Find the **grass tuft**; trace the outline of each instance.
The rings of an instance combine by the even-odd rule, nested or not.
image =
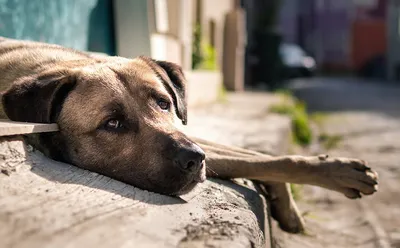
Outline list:
[[[321,112],[315,112],[310,115],[310,119],[316,124],[319,126],[317,127],[322,127],[327,120],[329,116],[328,115],[328,114]]]
[[[290,189],[294,200],[301,200],[302,198],[302,185],[296,184],[290,184]]]
[[[222,82],[218,90],[217,97],[217,101],[221,103],[226,103],[227,101],[227,91],[223,83]]]
[[[343,137],[339,135],[330,135],[325,133],[321,133],[318,138],[319,142],[323,145],[326,150],[330,150],[336,148],[339,144],[342,141]]]
[[[310,144],[312,140],[312,132],[310,124],[309,117],[307,112],[305,103],[300,101],[294,97],[287,91],[285,91],[276,93],[282,95],[282,99],[281,103],[275,104],[270,107],[269,111],[273,113],[282,114],[290,116],[292,121],[292,128],[294,140],[297,144],[304,146]]]

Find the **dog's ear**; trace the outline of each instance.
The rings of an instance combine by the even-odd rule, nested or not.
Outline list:
[[[186,80],[183,73],[182,68],[177,64],[165,61],[155,61],[167,74],[170,80],[167,84],[167,88],[172,88],[170,94],[172,94],[174,99],[174,105],[177,112],[177,116],[181,119],[183,124],[187,125],[187,113],[186,84]]]
[[[174,102],[174,106],[178,117],[182,122],[185,126],[187,123],[187,107],[186,84],[186,80],[183,73],[182,68],[177,64],[165,61],[160,61],[151,59],[147,57],[141,56],[140,59],[144,60],[162,79],[164,84],[172,97]],[[163,74],[166,74],[166,79]],[[161,74],[159,69],[162,70]]]
[[[2,102],[5,113],[11,120],[27,122],[48,123],[56,122],[63,103],[70,91],[75,87],[76,81],[76,76],[68,75],[57,73],[51,73],[34,77],[24,78],[20,81],[13,84],[7,91],[2,94]]]

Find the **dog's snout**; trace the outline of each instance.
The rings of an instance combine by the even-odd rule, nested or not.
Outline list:
[[[192,145],[194,146],[183,148],[181,148],[178,152],[176,156],[175,163],[183,170],[189,172],[196,172],[200,170],[203,164],[203,160],[205,159],[205,154],[202,149],[195,145]]]

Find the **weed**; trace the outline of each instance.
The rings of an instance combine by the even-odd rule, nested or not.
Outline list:
[[[310,126],[309,117],[306,110],[305,103],[298,100],[292,96],[287,92],[279,92],[282,96],[282,103],[272,105],[269,109],[270,112],[275,113],[287,115],[291,117],[292,123],[292,129],[295,143],[302,145],[309,145],[312,140],[312,131]]]
[[[227,91],[223,83],[221,83],[219,88],[218,90],[217,101],[223,103],[227,102]]]
[[[328,114],[321,112],[315,112],[310,115],[310,119],[321,128],[327,120],[328,118]]]
[[[192,52],[192,69],[205,70],[211,70],[213,71],[218,70],[217,59],[216,49],[208,42],[204,41],[202,37],[202,30],[201,25],[197,23],[194,27],[193,37]]]
[[[336,148],[341,141],[342,141],[343,137],[339,135],[330,135],[325,133],[321,133],[318,138],[319,142],[323,145],[326,150],[328,150]]]
[[[206,42],[203,42],[202,46],[203,54],[203,60],[200,64],[198,68],[198,69],[205,70],[211,70],[213,71],[218,70],[217,61],[217,57],[215,48],[210,44]]]
[[[302,185],[296,184],[290,184],[290,189],[294,200],[301,200],[302,196],[301,192],[303,187]]]

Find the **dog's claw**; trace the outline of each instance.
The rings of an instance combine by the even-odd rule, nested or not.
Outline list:
[[[321,162],[323,169],[327,171],[327,177],[322,178],[321,186],[343,193],[347,197],[351,199],[357,199],[362,197],[362,195],[371,195],[377,192],[378,186],[378,175],[376,172],[366,165],[368,163],[363,160],[343,158],[331,158]]]

